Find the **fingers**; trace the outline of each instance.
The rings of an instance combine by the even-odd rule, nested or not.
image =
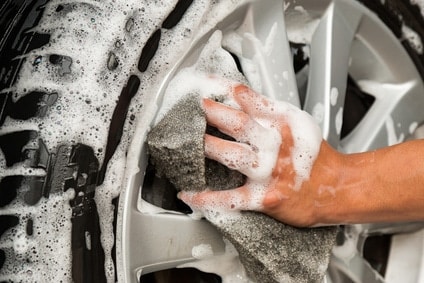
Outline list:
[[[235,86],[234,86],[232,90],[232,94],[234,98],[238,105],[240,105],[241,109],[249,115],[255,118],[265,118],[275,113],[275,103],[269,100],[265,97],[257,93],[245,85],[240,84]]]
[[[262,128],[257,122],[250,118],[248,114],[242,111],[238,110],[226,105],[214,101],[209,99],[203,99],[203,106],[208,124],[218,128],[222,132],[234,138],[238,141],[245,142],[249,142],[249,137],[251,133],[260,132],[262,131]]]
[[[249,177],[252,175],[252,170],[258,167],[258,162],[257,155],[250,146],[236,142],[225,140],[209,135],[205,135],[205,155],[209,158],[213,159],[230,168],[238,171]]]
[[[207,122],[211,125],[218,128],[222,132],[231,136],[237,140],[239,140],[245,131],[244,126],[249,122],[250,118],[247,114],[241,111],[232,108],[223,104],[214,101],[209,99],[203,99],[203,107],[205,111]]]

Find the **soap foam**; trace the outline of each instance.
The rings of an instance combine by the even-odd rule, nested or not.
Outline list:
[[[129,107],[126,121],[120,143],[109,163],[105,181],[96,191],[95,198],[100,220],[101,241],[105,254],[105,271],[108,282],[115,282],[115,273],[111,255],[115,239],[112,227],[114,208],[111,201],[120,194],[125,168],[127,148],[142,106],[155,104],[155,95],[175,62],[179,61],[192,41],[206,32],[239,4],[231,1],[215,4],[208,1],[195,1],[177,26],[170,30],[163,29],[159,47],[147,70],[141,75],[136,66],[143,47],[153,31],[157,30],[175,6],[175,1],[140,1],[136,0],[114,1],[82,1],[74,3],[52,0],[45,5],[44,12],[39,24],[32,31],[50,35],[50,43],[23,56],[24,62],[16,82],[12,87],[2,90],[2,94],[12,91],[14,102],[33,90],[58,94],[58,99],[48,110],[44,118],[34,117],[25,121],[15,120],[8,117],[0,131],[4,134],[20,130],[36,130],[50,153],[55,153],[60,144],[85,144],[93,148],[99,163],[103,162],[110,121],[118,99],[131,74],[139,76],[141,88],[133,98]],[[14,232],[2,238],[2,246],[15,246],[18,253],[23,253],[31,259],[30,269],[22,270],[7,258],[4,269],[5,279],[13,277],[13,281],[36,282],[58,281],[71,282],[71,244],[72,210],[70,206],[68,192],[50,193],[49,199],[42,198],[36,206],[28,206],[21,201],[15,201],[0,213],[21,215],[21,221],[31,218],[34,222],[34,233],[30,240],[23,238],[25,227],[21,223],[11,230]],[[0,175],[45,175],[44,169],[33,169],[20,165],[4,170]],[[52,54],[63,56],[63,64],[52,64],[49,59]],[[92,235],[87,235],[86,242],[88,248],[92,243]],[[118,63],[114,69],[108,68],[115,59]],[[52,230],[55,226],[61,227],[58,231]]]
[[[332,106],[336,106],[338,98],[339,93],[337,88],[333,87],[332,89],[331,87],[330,94],[330,102]]]
[[[202,259],[207,258],[211,256],[213,256],[213,250],[210,244],[201,244],[192,248],[192,256],[197,259]]]
[[[341,133],[341,132],[343,121],[343,107],[340,107],[336,114],[335,119],[335,124],[336,132],[339,136]]]
[[[290,7],[285,11],[285,16],[286,26],[290,27],[287,31],[287,35],[290,42],[307,44],[311,43],[312,37],[319,23],[319,18],[305,10],[302,6],[296,6]]]
[[[401,30],[402,32],[403,38],[408,41],[408,42],[415,51],[419,54],[423,54],[423,45],[422,40],[419,34],[411,28],[404,23],[403,22]]]
[[[319,102],[315,104],[312,111],[312,116],[318,124],[322,123],[324,119],[325,108],[323,104],[324,103]]]

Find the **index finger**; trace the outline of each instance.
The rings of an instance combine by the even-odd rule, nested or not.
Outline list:
[[[241,186],[241,187],[229,190],[215,191],[207,190],[199,192],[183,191],[178,194],[178,197],[187,204],[194,210],[201,211],[206,217],[209,212],[234,212],[246,210],[258,210],[262,204],[259,205],[252,200],[252,196],[250,190],[245,186]]]
[[[210,99],[203,99],[203,106],[208,124],[218,128],[222,132],[234,138],[238,141],[244,142],[248,142],[250,137],[251,133],[259,133],[263,131],[262,127],[246,113],[240,110],[235,109],[222,103],[216,102]]]
[[[240,84],[232,87],[232,94],[234,99],[244,112],[251,116],[255,118],[266,118],[272,115],[276,112],[276,105],[275,101],[273,101],[264,96],[257,93],[245,85]]]

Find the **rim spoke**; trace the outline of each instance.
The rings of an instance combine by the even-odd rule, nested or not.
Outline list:
[[[355,238],[356,240],[355,245],[358,251],[362,254],[364,250],[366,240],[371,236],[380,235],[393,235],[411,233],[415,232],[419,230],[424,229],[424,223],[420,222],[402,222],[400,223],[379,223],[365,224],[361,224],[351,225],[355,228],[351,229],[351,231],[355,231],[356,236]]]
[[[237,32],[241,38],[241,54],[236,54],[245,59],[240,62],[246,70],[253,64],[257,68],[256,72],[244,73],[249,81],[260,81],[260,89],[255,90],[269,97],[279,100],[287,101],[297,106],[300,106],[298,94],[291,56],[291,51],[289,46],[285,27],[283,1],[268,1],[265,3],[257,1],[250,5],[243,23]],[[260,77],[250,78],[248,77],[253,74]]]
[[[141,174],[139,173],[132,177],[129,187],[130,189],[124,193],[122,202],[127,204],[121,208],[122,219],[118,226],[119,231],[118,236],[120,240],[117,247],[117,257],[120,261],[121,273],[121,279],[125,282],[138,282],[140,275],[156,271],[176,267],[182,264],[196,260],[192,255],[192,249],[199,245],[209,245],[215,255],[225,253],[225,245],[221,234],[211,224],[204,220],[195,220],[186,215],[161,209],[143,201],[140,196],[140,188],[143,180]]]
[[[379,147],[392,145],[403,141],[413,132],[420,122],[424,120],[424,113],[422,110],[424,106],[424,100],[422,96],[424,91],[422,83],[417,81],[412,81],[401,84],[387,84],[375,82],[363,82],[358,83],[363,91],[373,94],[376,98],[374,103],[362,120],[349,136],[342,141],[341,148],[347,153],[360,152],[375,149]]]
[[[360,231],[357,233],[366,236],[374,235],[393,234],[410,233],[424,228],[424,222],[401,222],[399,223],[386,223],[364,224],[359,224],[355,225],[357,231]]]
[[[387,282],[422,282],[424,277],[423,262],[422,255],[424,251],[424,230],[423,230],[407,235],[397,235],[392,238],[391,245],[391,251],[389,256],[392,260],[389,259],[385,277]],[[411,270],[416,270],[416,272],[411,272]]]
[[[333,256],[331,259],[332,265],[329,271],[331,275],[332,268],[337,268],[336,272],[340,270],[344,271],[344,274],[348,276],[351,281],[357,283],[361,282],[378,283],[383,283],[385,282],[384,278],[373,269],[366,260],[357,254],[356,254],[347,262],[343,261]],[[337,278],[337,275],[334,277]]]
[[[350,9],[350,5],[344,1],[335,1],[330,5],[312,37],[311,48],[309,82],[307,94],[304,107],[306,111],[313,114],[322,129],[324,138],[332,145],[337,147],[339,143],[348,72],[350,48],[358,26],[363,15],[356,9]]]
[[[192,255],[192,251],[193,247],[203,244],[210,245],[216,255],[224,252],[224,245],[222,235],[210,224],[203,220],[194,220],[185,215],[175,215],[166,213],[162,214],[149,214],[143,213],[133,210],[131,222],[131,227],[130,242],[139,244],[131,245],[130,256],[131,260],[132,270],[139,271],[143,274],[158,270],[172,268],[187,262],[195,260]]]

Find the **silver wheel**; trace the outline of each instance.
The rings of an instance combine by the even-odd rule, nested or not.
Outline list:
[[[170,80],[182,67],[191,65],[215,30],[222,30],[224,36],[236,31],[241,37],[245,48],[237,53],[228,46],[222,47],[235,56],[243,69],[243,62],[253,62],[263,84],[262,93],[289,101],[311,113],[320,125],[327,140],[341,151],[349,153],[370,150],[400,142],[413,134],[420,123],[424,121],[424,91],[422,79],[414,63],[405,49],[389,28],[369,9],[354,1],[288,1],[284,4],[287,33],[294,53],[290,54],[286,37],[283,31],[283,5],[277,1],[261,1],[238,6],[215,27],[197,38],[166,78],[154,97],[162,96]],[[141,139],[130,145],[134,156],[128,159],[127,187],[121,197],[118,216],[118,273],[123,281],[139,280],[142,274],[176,267],[199,260],[192,255],[192,248],[206,243],[211,245],[215,255],[225,253],[225,244],[220,234],[206,221],[193,220],[185,214],[171,209],[176,206],[161,208],[142,198],[143,190],[162,191],[160,181],[149,183],[145,181],[144,173],[148,165],[146,150]],[[401,260],[422,260],[422,249],[415,253],[407,253],[407,258],[395,258],[405,254],[402,245],[410,233],[418,230],[423,226],[419,223],[408,224],[358,225],[344,227],[334,251],[327,278],[328,282],[401,282],[394,279],[401,271],[395,265]],[[370,264],[366,249],[376,250],[365,243],[374,235],[387,235],[402,234],[393,238],[391,249],[389,244],[383,247],[391,251],[390,256],[385,263],[385,273]],[[273,54],[265,54],[258,43],[266,44],[274,23],[278,24],[278,31],[272,38],[275,48]],[[347,103],[355,93],[352,89],[359,90],[366,106],[360,110]],[[293,74],[291,55],[298,56],[300,51],[304,64]],[[138,129],[138,133],[144,135],[148,129],[144,118]],[[415,268],[413,276],[408,269],[408,278],[420,278],[420,268]],[[345,122],[359,110],[362,117]],[[422,239],[422,231],[410,235],[414,239]],[[242,36],[246,32],[254,36],[254,40]],[[279,76],[285,76],[288,83],[282,84]],[[252,60],[252,50],[261,55]]]

